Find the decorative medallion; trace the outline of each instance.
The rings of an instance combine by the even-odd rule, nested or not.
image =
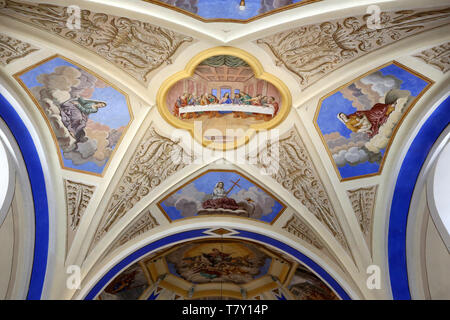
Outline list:
[[[256,131],[274,127],[284,119],[290,110],[291,102],[290,94],[286,86],[278,79],[264,72],[262,67],[258,60],[246,52],[236,48],[228,47],[219,47],[204,51],[192,59],[183,71],[177,73],[168,78],[162,85],[158,93],[157,104],[159,111],[168,122],[178,128],[189,130],[194,138],[205,146],[215,149],[226,149],[235,148],[247,142]]]

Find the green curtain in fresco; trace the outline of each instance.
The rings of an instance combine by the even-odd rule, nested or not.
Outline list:
[[[219,67],[225,65],[229,67],[247,67],[249,66],[246,62],[239,58],[234,56],[226,55],[217,55],[219,56],[214,56],[207,59],[201,62],[201,65],[205,65],[213,67]]]

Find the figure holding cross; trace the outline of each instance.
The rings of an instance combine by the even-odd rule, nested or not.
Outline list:
[[[239,179],[236,181],[230,181],[234,184],[226,191],[224,187],[224,182],[220,181],[216,183],[212,194],[212,198],[203,202],[202,207],[205,209],[220,209],[218,208],[233,210],[237,210],[239,207],[235,200],[227,197],[231,190],[236,186],[240,187],[238,183],[241,180]]]
[[[241,187],[237,184],[240,180],[239,178],[236,182],[234,181],[230,181],[234,184],[230,187],[230,189],[226,191],[224,188],[224,183],[221,181],[217,182],[214,188],[212,196],[213,199],[225,198],[230,193],[232,189],[236,186]]]

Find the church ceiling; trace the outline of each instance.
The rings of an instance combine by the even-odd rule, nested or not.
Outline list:
[[[79,265],[83,271],[83,289],[93,285],[126,255],[177,233],[203,229],[212,238],[172,244],[126,264],[100,291],[99,299],[208,299],[213,297],[244,299],[342,299],[331,279],[352,298],[389,297],[389,271],[383,269],[383,290],[367,290],[365,269],[371,264],[386,266],[386,235],[389,199],[396,167],[415,124],[448,86],[450,9],[435,0],[425,9],[417,1],[406,10],[406,0],[383,5],[379,25],[373,26],[366,9],[344,0],[350,10],[324,10],[326,1],[245,1],[245,10],[238,10],[239,0],[226,10],[217,10],[223,1],[137,1],[124,4],[124,8],[80,0],[80,28],[69,28],[70,9],[55,2],[0,0],[0,80],[14,92],[36,126],[52,176],[49,180],[58,233],[55,253],[63,263],[56,268],[62,275],[66,265]],[[257,241],[263,235],[296,249],[325,272],[320,274],[297,257]],[[314,7],[321,13],[290,21],[287,14]],[[244,241],[238,233],[255,232],[257,242]],[[67,298],[85,298],[86,291],[63,292]],[[221,296],[219,286],[228,288],[227,295]],[[154,8],[160,17],[147,13]],[[231,233],[237,238],[223,240]]]

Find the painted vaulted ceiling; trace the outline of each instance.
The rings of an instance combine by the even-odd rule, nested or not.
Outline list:
[[[22,139],[1,135],[7,150],[23,150],[15,172],[4,191],[11,207],[0,207],[0,235],[5,243],[4,254],[13,260],[3,273],[0,297],[87,299],[343,299],[448,298],[450,282],[438,283],[444,271],[432,268],[449,262],[439,234],[442,228],[433,222],[426,190],[407,175],[401,181],[403,164],[414,139],[449,92],[450,7],[448,1],[350,1],[236,1],[112,1],[0,0],[0,84],[8,108],[15,109],[31,132],[44,178],[39,199],[29,164],[31,156],[21,148]],[[408,234],[416,232],[416,238],[408,238],[401,203],[417,201],[415,220],[408,220]],[[428,137],[446,130],[450,112],[448,105],[431,127]],[[67,287],[68,267],[80,267],[80,287]],[[29,224],[19,213],[45,210],[47,219]],[[7,128],[16,137],[6,105],[2,105],[0,129]],[[429,149],[418,149],[424,160],[413,159],[407,168],[420,171]],[[368,278],[375,269],[381,284],[374,290],[368,283]],[[32,230],[23,241],[20,229]],[[29,275],[27,279],[14,281],[20,273]]]

